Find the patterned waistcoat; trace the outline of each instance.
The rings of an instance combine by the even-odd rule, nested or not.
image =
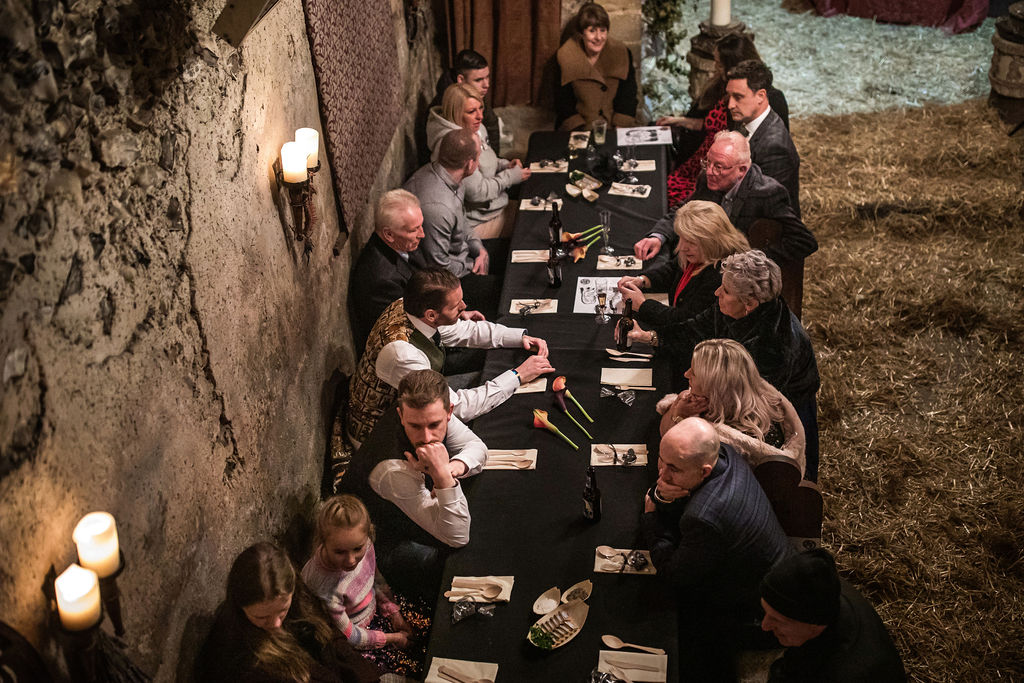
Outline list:
[[[416,329],[405,314],[403,300],[399,299],[391,303],[376,321],[369,335],[364,353],[350,382],[350,393],[347,414],[347,431],[350,438],[360,443],[366,439],[385,410],[391,407],[397,398],[397,390],[378,377],[376,373],[376,364],[379,353],[387,345],[396,341],[406,341],[424,352],[429,360],[431,369],[441,373],[444,361],[444,352]]]

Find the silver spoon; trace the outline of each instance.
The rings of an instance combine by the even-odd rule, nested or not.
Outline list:
[[[659,648],[644,646],[624,642],[619,638],[610,634],[606,634],[601,637],[602,642],[607,646],[614,649],[620,649],[626,647],[633,648],[648,652],[652,654],[664,655],[666,650]]]

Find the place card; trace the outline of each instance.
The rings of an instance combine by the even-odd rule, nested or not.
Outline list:
[[[511,263],[543,263],[547,261],[549,254],[547,249],[523,249],[519,250],[513,250],[511,254]]]
[[[527,314],[557,313],[558,304],[557,299],[513,299],[510,306],[509,313],[522,314],[525,307]]]
[[[479,662],[467,660],[433,657],[424,683],[452,683],[451,679],[443,677],[440,671],[441,666],[454,671],[458,677],[470,680],[484,679],[492,681],[496,680],[499,665],[495,663]]]
[[[653,374],[653,370],[649,368],[602,368],[600,384],[613,385],[623,385],[649,387],[652,386]]]
[[[483,469],[488,470],[535,470],[537,465],[538,449],[487,449],[487,461]]]
[[[521,384],[514,393],[516,394],[539,393],[546,391],[547,385],[547,377],[541,376],[529,382]]]
[[[617,146],[622,147],[633,145],[642,146],[649,145],[672,144],[672,132],[668,126],[648,126],[646,127],[620,127],[616,129],[617,137]]]
[[[569,164],[567,159],[559,159],[557,160],[544,160],[541,162],[532,162],[529,167],[532,173],[568,173]]]
[[[533,198],[525,198],[520,200],[519,211],[550,211],[551,207],[552,201],[547,199],[543,199],[537,204],[533,204]],[[562,207],[562,201],[558,199],[553,201],[558,203],[560,210]]]
[[[604,673],[612,673],[610,667],[614,666],[623,671],[634,681],[638,683],[643,682],[660,683],[667,680],[667,669],[668,657],[664,654],[660,655],[630,652],[622,650],[600,650],[597,669]]]
[[[597,265],[597,270],[641,270],[644,262],[632,255],[604,255],[602,254],[598,256]]]
[[[600,573],[613,573],[647,575],[652,575],[656,574],[656,570],[651,560],[650,552],[646,550],[637,550],[647,557],[648,562],[643,569],[638,570],[624,564],[624,558],[634,551],[633,549],[623,549],[615,548],[614,550],[617,556],[612,558],[607,558],[603,556],[595,549],[594,558],[594,571]]]
[[[650,194],[652,189],[650,185],[636,185],[621,183],[612,183],[612,184],[607,194],[638,198],[647,198]]]
[[[660,293],[644,292],[644,298],[647,300],[655,301],[664,305],[669,306],[669,297],[667,293]]]
[[[590,139],[590,131],[580,131],[571,133],[568,145],[570,150],[585,149]]]
[[[645,466],[648,461],[648,450],[646,444],[591,444],[591,459],[590,464],[594,466],[610,466],[615,465],[624,466],[623,457],[632,448],[637,459],[628,466]],[[618,454],[618,463],[615,462],[613,447]]]

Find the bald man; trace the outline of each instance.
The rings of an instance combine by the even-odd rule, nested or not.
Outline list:
[[[657,481],[645,496],[641,530],[659,575],[672,586],[680,604],[680,679],[707,681],[734,680],[734,649],[739,646],[744,624],[754,625],[760,620],[759,583],[775,562],[795,552],[778,522],[768,500],[743,457],[726,444],[722,444],[710,423],[696,417],[684,419],[664,435],[660,446]]]

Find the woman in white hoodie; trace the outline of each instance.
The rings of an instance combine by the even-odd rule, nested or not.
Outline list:
[[[436,161],[440,142],[449,132],[463,128],[471,129],[481,141],[481,151],[478,170],[463,181],[467,219],[481,238],[496,237],[501,231],[505,209],[509,202],[508,188],[521,182],[530,176],[530,172],[518,159],[510,160],[499,158],[489,144],[486,129],[481,126],[483,115],[483,99],[476,88],[466,83],[454,83],[446,89],[440,107],[431,108],[426,128],[428,146],[432,154],[432,160]]]

